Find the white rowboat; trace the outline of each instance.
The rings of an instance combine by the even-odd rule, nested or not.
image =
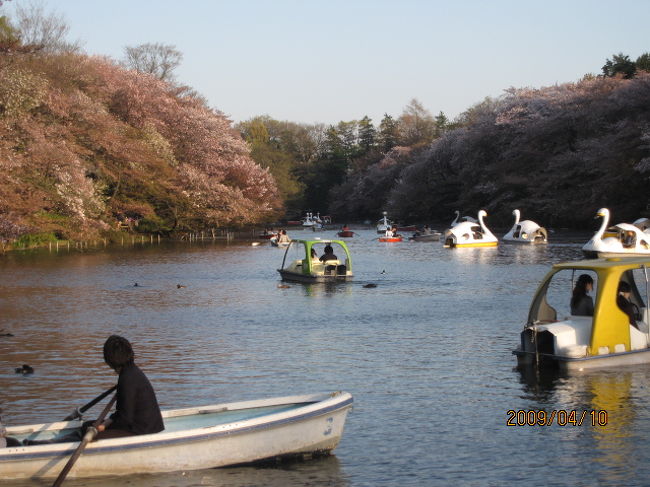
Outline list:
[[[205,469],[253,462],[271,458],[316,453],[328,453],[336,447],[342,435],[346,417],[353,404],[352,395],[344,391],[328,394],[302,395],[171,410],[162,412],[165,427],[164,431],[154,434],[99,440],[89,444],[68,475],[75,478]],[[78,445],[78,441],[40,445],[13,447],[0,450],[0,480],[56,477]],[[19,439],[49,439],[68,434],[82,423],[75,421],[12,427],[7,427],[7,436]]]

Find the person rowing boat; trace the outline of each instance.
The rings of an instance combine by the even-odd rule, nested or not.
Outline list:
[[[104,344],[103,351],[105,363],[119,374],[116,396],[116,411],[108,418],[101,422],[96,428],[98,432],[96,439],[115,438],[136,435],[156,433],[164,430],[164,425],[154,389],[146,376],[134,362],[134,354],[131,344],[126,338],[116,335],[111,335]],[[25,440],[24,445],[33,445],[73,441],[77,441],[84,436],[87,429],[95,421],[85,421],[82,427],[82,431],[50,440]]]

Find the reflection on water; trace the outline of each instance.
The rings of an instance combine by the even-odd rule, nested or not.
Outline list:
[[[336,456],[328,456],[313,459],[308,461],[284,461],[280,463],[272,463],[255,466],[246,466],[231,468],[210,469],[198,471],[186,471],[163,474],[130,476],[126,479],[106,478],[84,479],[67,479],[64,484],[67,487],[111,487],[129,485],[140,487],[176,487],[180,486],[193,487],[197,486],[206,487],[249,487],[253,486],[276,487],[284,487],[288,485],[307,485],[315,487],[348,487],[350,484]],[[53,481],[12,481],[12,487],[21,487],[50,486]]]
[[[335,457],[262,468],[246,467],[113,479],[71,481],[73,486],[100,485],[177,486],[212,485],[253,486],[349,485],[353,486],[490,485],[642,485],[650,474],[649,367],[566,376],[517,370],[511,350],[516,347],[536,287],[552,263],[581,258],[580,247],[588,236],[560,240],[555,233],[547,246],[502,245],[484,249],[444,249],[440,242],[378,243],[374,232],[357,230],[358,236],[348,240],[354,262],[355,280],[347,283],[278,286],[282,250],[265,245],[199,243],[111,249],[79,254],[72,252],[14,254],[0,258],[0,328],[15,335],[0,338],[0,401],[8,424],[44,422],[63,417],[113,384],[116,378],[102,361],[101,346],[110,333],[124,334],[133,341],[137,361],[152,380],[163,409],[301,393],[348,389],[355,396],[355,407]],[[506,426],[507,410],[608,410],[608,426]],[[15,374],[13,369],[27,362],[37,371],[31,377]],[[312,238],[303,231],[292,231],[295,237]],[[332,238],[334,233],[320,232],[320,238]]]

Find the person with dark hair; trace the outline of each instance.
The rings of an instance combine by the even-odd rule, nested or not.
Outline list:
[[[338,260],[337,256],[333,253],[333,249],[331,245],[327,244],[324,249],[324,254],[318,259],[322,262],[333,260]]]
[[[587,293],[593,290],[593,278],[587,274],[581,274],[578,279],[574,288],[570,304],[571,308],[571,314],[574,316],[593,316],[594,311],[592,298]]]
[[[116,395],[116,410],[112,415],[97,426],[98,433],[94,439],[104,439],[146,434],[156,433],[164,430],[164,424],[154,390],[146,376],[134,362],[134,354],[131,344],[127,339],[117,335],[112,335],[104,342],[103,353],[106,364],[119,374]],[[52,440],[22,440],[25,446],[77,441],[82,439],[86,431],[95,421],[91,420],[83,423],[81,430]]]
[[[631,293],[631,287],[626,281],[620,281],[618,288],[617,300],[616,301],[618,306],[622,311],[628,315],[630,325],[634,326],[635,328],[640,329],[636,321],[635,310],[635,305],[630,301]]]
[[[117,389],[116,411],[97,428],[99,432],[97,439],[155,433],[162,431],[164,426],[156,396],[153,387],[143,372],[134,362],[134,355],[131,345],[127,339],[117,335],[112,335],[106,340],[103,349],[105,363],[119,374]]]

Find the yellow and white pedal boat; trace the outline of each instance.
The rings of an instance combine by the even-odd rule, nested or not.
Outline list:
[[[487,227],[484,222],[484,218],[488,213],[484,210],[478,211],[478,223],[470,221],[463,221],[454,225],[455,219],[452,223],[453,226],[445,231],[444,240],[444,246],[452,248],[455,247],[494,247],[498,245],[498,239]]]
[[[648,305],[649,297],[650,257],[623,258],[616,257],[556,264],[541,283],[532,302],[526,324],[520,335],[521,344],[513,353],[518,358],[518,364],[556,365],[565,370],[580,370],[591,368],[650,363],[650,335],[648,331]],[[595,299],[593,303],[593,316],[575,316],[571,314],[570,302],[574,285],[581,273],[592,277]],[[634,313],[635,327],[630,323],[631,319],[617,304],[619,284],[623,281],[631,286],[630,299]]]

